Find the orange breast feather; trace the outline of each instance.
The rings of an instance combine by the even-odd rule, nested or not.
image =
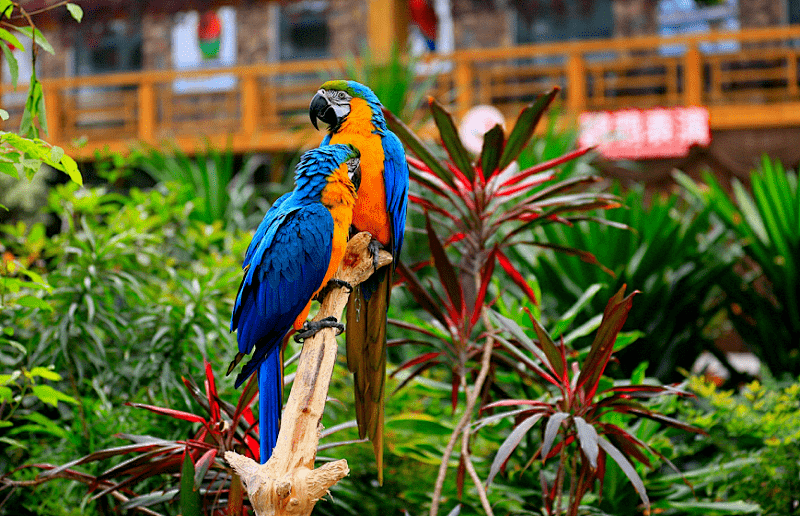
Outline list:
[[[383,176],[384,166],[384,154],[380,135],[373,133],[375,128],[371,122],[372,111],[363,99],[353,98],[351,102],[351,111],[341,126],[338,132],[332,135],[330,143],[349,143],[358,148],[361,154],[361,184],[358,191],[358,197],[354,211],[352,224],[359,231],[367,231],[383,244],[388,246],[391,241],[391,224],[387,211],[385,185]]]

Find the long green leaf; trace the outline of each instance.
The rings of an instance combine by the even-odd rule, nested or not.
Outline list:
[[[8,65],[12,83],[12,87],[16,90],[18,82],[19,68],[17,60],[7,45],[0,43],[6,62]],[[12,35],[3,29],[0,30],[10,35]],[[2,36],[2,32],[0,32],[0,37]]]
[[[434,121],[438,129],[441,140],[451,159],[455,165],[467,178],[471,183],[474,179],[474,171],[469,153],[464,146],[461,140],[456,126],[450,113],[446,111],[442,105],[434,99],[430,97],[429,105]]]
[[[650,504],[643,482],[633,466],[621,452],[608,441],[602,437],[598,437],[598,441],[599,447],[603,449],[619,466],[632,484],[639,495],[646,508],[649,510]]]
[[[487,487],[490,484],[499,471],[501,467],[520,443],[525,434],[542,418],[543,414],[536,414],[526,419],[515,428],[504,441],[501,445],[496,454],[490,468],[490,472],[486,482]]]
[[[484,179],[492,176],[497,171],[501,156],[505,146],[505,138],[503,129],[501,125],[497,123],[494,127],[484,134],[482,149],[480,157],[481,167]]]
[[[503,170],[515,160],[523,150],[534,133],[536,126],[544,113],[559,92],[559,88],[554,88],[550,93],[541,95],[537,99],[534,103],[529,105],[522,110],[510,134],[498,164],[498,170]]]
[[[383,109],[383,113],[389,127],[400,139],[407,149],[408,149],[430,168],[432,172],[452,188],[456,188],[452,175],[439,161],[430,150],[415,133],[390,111]]]
[[[201,516],[201,499],[199,490],[195,489],[195,468],[187,447],[185,452],[181,470],[180,489],[180,504],[182,516]]]

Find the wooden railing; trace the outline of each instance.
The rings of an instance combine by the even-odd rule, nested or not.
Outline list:
[[[710,109],[712,129],[800,125],[800,25],[666,38],[652,37],[567,42],[494,49],[462,50],[426,66],[439,71],[431,94],[461,115],[476,104],[493,104],[511,117],[536,95],[558,84],[566,113],[571,116],[586,110],[609,110],[631,107],[706,105]],[[253,65],[211,70],[179,71],[150,71],[98,76],[51,79],[43,82],[51,141],[82,157],[90,155],[97,149],[124,151],[135,141],[154,143],[170,139],[190,153],[203,147],[203,142],[229,147],[238,152],[294,149],[317,144],[322,135],[313,133],[308,122],[307,105],[319,85],[330,77],[343,77],[342,64],[334,60]],[[6,128],[18,125],[25,96],[3,84],[1,106],[13,116],[3,124]],[[217,81],[204,86],[198,81]],[[78,140],[89,142],[80,147]]]

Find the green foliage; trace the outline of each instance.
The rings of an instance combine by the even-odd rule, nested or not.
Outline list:
[[[797,174],[784,169],[780,162],[764,157],[760,168],[750,174],[752,194],[735,178],[732,183],[734,202],[709,172],[703,175],[706,186],[698,185],[686,176],[676,175],[682,184],[693,193],[737,235],[749,260],[746,274],[729,274],[720,283],[727,297],[728,316],[748,346],[775,376],[786,373],[795,378],[800,372],[800,354],[796,345],[800,340],[800,246],[800,191]]]
[[[178,183],[188,188],[195,196],[194,208],[191,214],[193,218],[209,224],[219,221],[223,222],[227,229],[239,229],[246,230],[256,226],[266,210],[265,206],[257,201],[255,188],[252,183],[257,169],[264,163],[257,155],[246,158],[240,170],[236,170],[236,159],[232,151],[221,151],[211,148],[195,156],[190,156],[175,147],[160,149],[152,147],[135,151],[114,168],[118,171],[122,168],[134,168],[141,169],[159,183]]]
[[[760,505],[764,516],[797,514],[800,497],[800,406],[800,383],[780,385],[773,380],[754,381],[746,385],[738,392],[731,390],[721,390],[712,383],[692,377],[688,389],[697,394],[698,402],[682,407],[683,417],[708,432],[708,437],[691,444],[685,451],[694,458],[711,456],[708,466],[713,468],[732,463],[748,464],[741,467],[726,469],[724,474],[715,479],[706,489],[715,493],[718,498],[730,500],[742,499]]]
[[[730,245],[723,228],[715,224],[709,208],[674,195],[666,197],[656,195],[648,200],[642,187],[635,187],[620,195],[625,209],[609,210],[599,214],[603,224],[580,222],[571,228],[555,224],[541,227],[544,240],[565,246],[591,250],[606,271],[573,255],[554,252],[537,256],[535,263],[529,262],[528,269],[539,278],[545,297],[544,302],[548,312],[561,313],[578,300],[591,285],[600,284],[612,292],[627,284],[641,289],[636,308],[630,315],[626,328],[644,330],[642,345],[619,353],[618,357],[623,376],[628,376],[641,361],[647,361],[655,367],[653,375],[663,381],[680,381],[679,368],[688,369],[703,350],[716,350],[712,341],[713,331],[721,309],[715,301],[715,286],[723,276],[731,273],[737,257],[736,248]],[[603,308],[596,296],[582,311],[578,320],[585,321]],[[520,261],[526,263],[525,256],[519,255]]]
[[[541,480],[547,514],[561,514],[562,502],[567,508],[567,515],[577,515],[582,500],[598,480],[602,489],[608,465],[614,462],[633,486],[647,510],[650,504],[642,478],[633,465],[634,460],[651,467],[648,453],[664,459],[663,455],[625,427],[629,425],[628,417],[643,418],[666,426],[695,432],[699,430],[651,409],[641,401],[665,395],[686,395],[676,388],[644,383],[614,384],[602,376],[614,351],[618,335],[631,309],[634,292],[626,297],[622,288],[609,300],[592,344],[585,357],[579,361],[572,359],[576,354],[567,350],[563,342],[559,346],[534,317],[529,318],[538,340],[533,341],[517,323],[498,314],[492,314],[506,336],[496,337],[502,346],[521,367],[543,380],[550,392],[534,399],[512,399],[495,402],[485,406],[483,410],[509,406],[521,406],[519,410],[487,417],[489,421],[505,417],[514,417],[515,428],[500,446],[491,467],[487,483],[491,482],[528,433],[541,421],[546,423],[541,443],[532,450],[531,462],[540,459],[544,464],[551,458],[558,457],[558,467],[553,481]],[[644,375],[642,371],[635,380],[641,381]],[[570,476],[568,495],[565,481]]]
[[[19,134],[0,130],[0,172],[17,178],[22,174],[30,178],[38,171],[42,164],[47,164],[68,174],[71,180],[82,185],[82,178],[74,160],[64,154],[64,150],[39,139],[41,133],[47,134],[47,123],[43,90],[41,82],[37,78],[35,65],[38,46],[53,55],[53,48],[36,26],[31,18],[20,3],[9,0],[1,0],[0,5],[0,21],[4,26],[17,31],[31,40],[33,47],[33,63],[28,92],[23,112]],[[12,85],[16,88],[18,81],[18,62],[6,44],[14,45],[17,49],[24,47],[14,34],[5,29],[0,29],[0,39],[4,40],[0,44],[11,75]],[[27,26],[18,26],[2,20],[3,17],[10,20],[15,12],[15,17],[21,17],[27,22]],[[67,8],[76,20],[80,21],[80,7],[73,4],[67,4]],[[4,109],[0,114],[4,119],[8,119],[8,113]]]

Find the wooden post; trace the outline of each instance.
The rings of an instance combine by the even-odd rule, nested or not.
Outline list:
[[[139,85],[138,92],[138,116],[139,120],[138,127],[138,138],[143,141],[149,143],[154,143],[155,137],[156,113],[156,106],[154,88],[153,83],[147,80],[142,80]]]
[[[566,93],[567,97],[566,102],[568,110],[572,116],[577,117],[581,112],[586,110],[587,102],[586,73],[586,68],[584,59],[579,51],[573,51],[569,55],[566,74]]]
[[[259,105],[257,79],[255,75],[248,74],[243,77],[241,87],[240,109],[241,114],[242,132],[246,135],[253,135],[256,130],[257,120],[259,112]]]
[[[469,61],[462,57],[456,61],[455,73],[454,77],[456,93],[456,114],[457,120],[461,120],[472,106],[473,77]]]
[[[697,43],[693,41],[690,43],[684,58],[684,106],[698,106],[702,105],[703,82],[703,75],[702,58]]]
[[[342,459],[314,469],[322,416],[337,352],[335,329],[324,329],[304,342],[292,389],[281,419],[281,426],[276,446],[271,457],[266,464],[261,465],[249,458],[230,451],[225,451],[225,459],[242,479],[253,507],[257,516],[310,515],[316,502],[326,494],[329,488],[349,473],[347,461]],[[371,238],[370,233],[362,232],[353,237],[348,244],[347,251],[335,277],[355,286],[369,277],[373,271],[372,256],[366,248]],[[349,297],[342,287],[332,291],[323,301],[315,320],[330,316],[340,318]],[[379,257],[379,267],[391,263],[391,254],[381,250]]]
[[[385,62],[390,58],[392,50],[396,46],[401,52],[405,45],[408,35],[409,14],[407,0],[368,0],[368,44],[373,57],[378,62]]]
[[[800,92],[800,88],[798,84],[798,60],[800,56],[797,52],[787,51],[787,81],[790,97],[796,100]]]
[[[47,138],[50,143],[56,144],[60,142],[61,134],[61,111],[62,107],[59,102],[60,98],[56,87],[43,83],[43,91],[46,113],[46,118],[48,130]]]

